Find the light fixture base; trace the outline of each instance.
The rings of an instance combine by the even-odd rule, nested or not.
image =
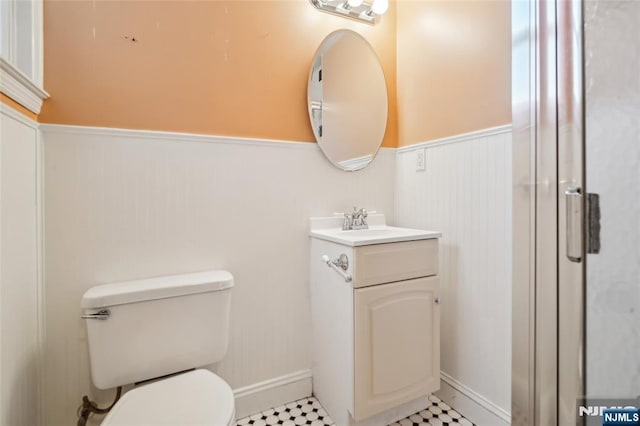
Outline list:
[[[310,0],[311,4],[319,10],[328,13],[345,18],[372,25],[377,24],[380,20],[380,15],[371,12],[371,4],[364,1],[361,5],[352,7],[348,5],[347,0]]]

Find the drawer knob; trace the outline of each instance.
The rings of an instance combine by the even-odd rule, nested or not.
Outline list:
[[[437,304],[441,304],[441,301],[439,297],[438,297],[436,298],[435,299],[435,303]]]

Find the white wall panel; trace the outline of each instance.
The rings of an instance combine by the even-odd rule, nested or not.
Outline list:
[[[38,425],[40,355],[41,345],[39,319],[40,301],[38,207],[38,140],[37,125],[6,106],[0,106],[0,324],[0,425]]]
[[[308,218],[361,206],[389,214],[393,222],[395,157],[392,150],[383,150],[368,169],[355,173],[342,172],[328,163],[315,144],[266,142],[148,132],[50,126],[42,126],[45,140],[46,300],[46,424],[51,425],[73,425],[82,394],[90,393],[106,404],[114,394],[91,389],[85,328],[80,318],[80,298],[87,289],[101,283],[216,268],[232,271],[236,281],[232,297],[231,340],[227,357],[215,370],[236,389],[311,368],[311,324],[308,275],[309,257]]]
[[[476,401],[503,418],[508,418],[510,410],[511,368],[511,133],[506,126],[435,142],[400,149],[397,155],[396,178],[397,197],[396,214],[398,225],[402,226],[441,231],[441,283],[443,304],[441,308],[441,366],[452,385],[472,390],[483,401]],[[426,171],[416,171],[416,152],[425,149]]]

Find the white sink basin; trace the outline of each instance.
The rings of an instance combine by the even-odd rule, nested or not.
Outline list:
[[[384,217],[381,221],[375,221],[383,224],[370,225],[369,229],[344,231],[338,227],[323,227],[330,223],[326,221],[317,221],[315,226],[312,218],[312,228],[310,232],[310,236],[329,241],[349,246],[358,246],[406,241],[430,239],[441,237],[441,232],[395,227],[384,225]],[[334,220],[332,224],[339,222]]]

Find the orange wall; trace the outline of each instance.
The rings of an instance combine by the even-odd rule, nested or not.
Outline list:
[[[0,103],[8,106],[16,110],[24,115],[29,118],[35,121],[37,120],[37,115],[32,112],[6,95],[0,92]]]
[[[397,56],[399,145],[408,145],[504,124],[511,123],[511,18],[510,1],[504,0],[397,0]]]
[[[348,28],[359,32],[372,44],[382,63],[388,85],[389,119],[383,146],[397,146],[395,8],[393,4],[378,26],[370,26],[319,12],[307,0],[219,1],[74,1],[46,0],[44,4],[45,88],[52,96],[44,104],[38,120],[49,123],[145,129],[305,141],[314,141],[307,113],[306,98],[307,78],[315,50],[327,34],[339,28]],[[134,43],[124,37],[136,37]]]

